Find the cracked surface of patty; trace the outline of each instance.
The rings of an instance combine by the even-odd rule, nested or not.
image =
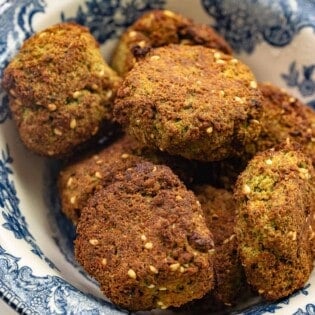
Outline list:
[[[11,112],[18,128],[21,139],[28,148],[41,155],[52,157],[61,157],[71,154],[73,150],[94,136],[106,120],[110,120],[112,116],[112,103],[120,80],[116,73],[106,64],[100,52],[98,44],[86,27],[70,23],[62,23],[50,27],[34,35],[25,41],[18,53],[5,69],[2,84],[9,94]]]
[[[311,238],[310,229],[311,219],[314,212],[314,170],[310,159],[288,142],[275,149],[271,149],[258,154],[250,161],[247,167],[238,179],[235,190],[235,196],[237,203],[237,212],[236,231],[239,254],[246,273],[247,281],[260,294],[268,300],[275,300],[287,296],[304,285],[308,279],[313,267],[311,251]]]
[[[170,44],[201,45],[220,50],[225,53],[230,54],[232,53],[230,46],[214,29],[207,25],[203,24],[196,24],[191,20],[177,13],[167,10],[152,10],[142,16],[131,25],[123,34],[120,39],[112,57],[111,65],[122,76],[126,74],[134,65],[137,59],[137,55],[145,54],[151,48],[163,46]]]
[[[145,162],[140,163],[117,175],[116,181],[95,193],[88,201],[87,206],[83,209],[77,229],[77,238],[75,242],[75,255],[86,271],[98,281],[103,292],[113,303],[130,310],[146,310],[156,308],[166,308],[170,306],[179,306],[191,300],[203,297],[213,286],[213,244],[212,235],[206,226],[200,205],[193,193],[186,188],[168,167]]]
[[[165,47],[156,48],[139,61],[126,76],[117,93],[114,108],[114,114],[117,121],[123,125],[129,133],[146,146],[158,148],[171,154],[180,155],[186,158],[205,161],[219,160],[232,155],[240,155],[243,148],[256,139],[260,131],[260,103],[261,95],[253,75],[249,68],[240,61],[230,56],[213,49],[197,46],[170,45]]]

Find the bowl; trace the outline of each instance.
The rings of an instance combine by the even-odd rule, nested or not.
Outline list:
[[[242,0],[202,0],[198,1],[162,0],[93,0],[78,1],[26,0],[1,0],[0,5],[0,79],[5,67],[18,50],[24,40],[36,32],[61,21],[75,21],[88,27],[101,45],[101,50],[107,60],[110,56],[117,39],[127,26],[145,11],[158,8],[165,8],[179,12],[200,22],[212,25],[228,40],[237,56],[251,67],[258,81],[270,81],[286,89],[309,105],[315,107],[315,65],[314,61],[315,41],[315,0]],[[24,148],[20,140],[10,115],[7,93],[0,89],[0,246],[0,297],[15,310],[22,314],[128,314],[112,304],[101,293],[96,282],[87,275],[74,260],[73,249],[74,229],[70,222],[61,214],[56,184],[56,175],[59,167],[58,163],[35,155]],[[285,299],[271,303],[252,299],[232,312],[246,314],[315,314],[315,270],[303,288]],[[166,310],[164,314],[172,314],[172,311]]]

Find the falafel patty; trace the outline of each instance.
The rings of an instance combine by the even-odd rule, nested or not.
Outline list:
[[[112,102],[120,80],[116,73],[105,63],[100,52],[98,44],[86,27],[71,23],[61,23],[48,28],[34,35],[25,41],[19,52],[5,69],[2,84],[4,88],[9,94],[11,111],[18,128],[21,139],[28,148],[41,155],[52,157],[61,157],[73,153],[73,150],[94,136],[105,121],[112,118]]]
[[[126,76],[117,93],[114,108],[114,114],[118,122],[124,126],[126,130],[143,144],[150,147],[154,147],[175,155],[180,155],[188,159],[207,161],[219,160],[232,155],[240,155],[243,148],[260,134],[260,125],[259,121],[261,106],[260,101],[261,95],[254,77],[249,68],[240,61],[219,51],[201,46],[170,45],[154,49],[136,64]]]
[[[129,168],[140,162],[146,160],[156,164],[163,164],[169,166],[180,178],[185,184],[189,184],[193,181],[195,169],[195,162],[186,160],[181,157],[171,156],[164,152],[161,152],[144,147],[128,135],[125,135],[112,144],[95,153],[90,153],[75,160],[69,160],[59,173],[58,180],[58,186],[61,203],[61,210],[75,225],[78,222],[82,209],[85,205],[89,197],[97,190],[115,180],[116,174]]]
[[[315,111],[287,92],[269,83],[259,83],[258,86],[262,93],[263,97],[262,106],[263,104],[263,114],[261,120],[262,130],[257,142],[257,151],[263,151],[283,142],[288,137],[302,145],[303,152],[311,157],[314,165],[315,163]]]
[[[112,57],[111,66],[122,76],[126,74],[135,64],[137,55],[148,52],[149,48],[164,46],[170,44],[201,45],[220,50],[225,53],[231,54],[232,50],[226,41],[212,28],[203,24],[196,24],[191,20],[177,13],[167,10],[152,10],[142,16],[137,20],[125,31],[120,39]]]
[[[130,310],[145,310],[157,308],[166,308],[170,306],[179,306],[191,300],[203,297],[213,286],[213,242],[211,234],[206,226],[200,205],[192,192],[188,191],[168,167],[145,162],[130,168],[116,176],[116,181],[98,191],[88,200],[87,205],[83,210],[77,228],[77,238],[75,242],[75,252],[76,258],[86,271],[98,281],[103,292],[113,303]]]
[[[268,300],[275,300],[287,296],[297,289],[301,288],[308,279],[313,268],[309,229],[311,217],[314,210],[314,170],[310,159],[288,142],[276,148],[265,151],[256,155],[249,163],[247,167],[238,179],[235,190],[235,196],[237,204],[237,210],[236,233],[238,241],[238,250],[246,275],[248,283],[260,294]]]
[[[218,189],[209,185],[195,186],[194,191],[201,205],[208,228],[211,228],[215,246],[214,264],[215,280],[215,286],[212,294],[217,300],[229,306],[235,304],[241,292],[246,286],[246,281],[243,269],[239,260],[237,250],[238,245],[234,229],[236,218],[236,205],[232,193],[224,189]]]

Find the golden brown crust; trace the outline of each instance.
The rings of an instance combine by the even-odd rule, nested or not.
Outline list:
[[[139,54],[141,55],[147,53],[151,48],[164,46],[170,44],[201,45],[220,50],[225,53],[231,54],[232,50],[226,41],[212,28],[206,25],[200,24],[194,24],[193,21],[177,13],[166,10],[152,10],[142,16],[137,20],[123,34],[113,54],[111,64],[114,69],[121,75],[125,75],[134,65]]]
[[[294,141],[300,143],[305,154],[309,155],[315,164],[315,112],[309,107],[296,98],[291,95],[287,92],[269,83],[259,83],[258,87],[261,91],[263,96],[263,114],[261,119],[262,131],[257,143],[257,151],[263,151],[272,147],[280,143],[289,137]]]
[[[249,163],[246,169],[239,178],[236,185],[235,194],[238,210],[236,230],[239,246],[239,252],[246,274],[248,282],[266,299],[275,300],[286,296],[303,286],[309,277],[313,267],[312,260],[309,228],[314,207],[314,172],[311,160],[289,143],[278,148],[265,151],[255,156]]]
[[[260,116],[260,93],[257,87],[255,79],[248,67],[232,57],[212,49],[201,46],[190,46],[170,45],[154,49],[141,60],[136,65],[126,76],[117,93],[114,109],[114,114],[117,120],[126,127],[127,131],[145,145],[167,151],[171,154],[177,154],[189,159],[208,161],[218,160],[233,154],[241,154],[242,150],[257,137],[260,131],[260,125],[258,120]]]
[[[214,265],[215,279],[215,287],[212,293],[217,300],[227,305],[235,304],[240,295],[241,291],[246,288],[246,281],[243,270],[237,252],[238,245],[235,233],[236,205],[232,193],[222,189],[218,189],[208,185],[194,187],[194,191],[201,205],[208,228],[212,231],[215,245]]]
[[[64,214],[76,225],[82,209],[85,205],[89,197],[97,190],[115,180],[115,175],[134,165],[143,159],[131,153],[138,147],[138,143],[128,136],[124,136],[113,144],[103,149],[97,153],[92,153],[82,157],[76,161],[71,161],[59,172],[58,185],[61,202],[61,208]]]
[[[77,147],[95,135],[105,120],[111,119],[112,103],[120,79],[114,71],[110,69],[103,59],[99,50],[98,44],[85,27],[70,23],[62,23],[48,28],[26,40],[18,53],[5,70],[2,85],[9,92],[11,110],[22,140],[28,148],[39,154],[52,157],[59,157],[72,153],[73,149]]]
[[[125,135],[115,142],[97,152],[93,152],[83,156],[78,159],[69,161],[62,169],[59,174],[58,185],[61,202],[61,208],[64,214],[75,224],[77,224],[81,211],[89,197],[97,190],[115,180],[116,174],[129,168],[140,162],[146,160],[156,164],[163,164],[169,166],[186,184],[191,184],[194,178],[195,164],[191,161],[186,160],[180,157],[171,156],[166,153],[153,150],[142,146],[136,141],[128,135]]]
[[[104,294],[119,306],[132,310],[142,310],[172,306],[179,306],[190,300],[202,297],[213,287],[213,260],[212,255],[213,243],[212,236],[206,226],[200,206],[192,192],[188,191],[168,167],[145,162],[139,164],[116,176],[116,181],[95,193],[88,201],[87,205],[83,210],[77,229],[77,238],[75,242],[75,256],[89,274],[96,278],[99,283]]]

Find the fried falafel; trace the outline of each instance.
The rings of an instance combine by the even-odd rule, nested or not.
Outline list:
[[[315,161],[315,111],[284,90],[269,83],[259,83],[258,86],[262,93],[263,97],[262,106],[263,104],[263,114],[261,120],[262,130],[257,142],[257,147],[256,151],[263,151],[283,142],[288,137],[292,140],[301,144],[303,152],[311,157],[314,165]]]
[[[235,190],[235,196],[237,203],[236,235],[238,242],[238,250],[246,275],[248,283],[261,295],[268,300],[275,300],[287,296],[304,285],[308,279],[313,267],[309,229],[314,206],[314,170],[310,159],[289,142],[258,154],[250,161],[247,167],[238,179]]]
[[[200,205],[193,193],[189,191],[172,172],[168,167],[147,162],[143,162],[120,173],[116,177],[116,181],[98,191],[88,200],[87,205],[83,210],[77,229],[77,238],[75,242],[75,252],[76,258],[86,271],[98,281],[103,292],[113,303],[130,310],[145,310],[157,308],[165,309],[170,306],[179,306],[191,300],[203,297],[213,286],[213,242],[211,234],[206,226]]]
[[[218,189],[209,185],[195,186],[194,191],[201,205],[205,218],[207,226],[212,230],[215,247],[214,261],[215,285],[212,295],[219,301],[229,306],[235,304],[242,290],[246,289],[246,280],[242,266],[238,257],[237,248],[238,245],[234,229],[236,221],[236,205],[234,200],[233,193],[223,189]]]
[[[216,50],[199,46],[168,45],[153,50],[137,63],[126,76],[117,93],[114,108],[114,114],[118,122],[122,124],[130,134],[143,144],[176,155],[180,155],[186,158],[204,161],[211,161],[223,159],[231,155],[240,155],[243,148],[260,134],[260,125],[259,121],[261,106],[260,101],[261,95],[254,77],[249,68],[240,61],[230,56]]]
[[[112,104],[120,79],[117,75],[106,63],[103,59],[97,42],[85,27],[71,23],[62,23],[50,27],[34,35],[26,40],[18,53],[5,69],[2,84],[4,88],[9,94],[11,111],[18,128],[21,139],[28,148],[40,155],[58,158],[71,154],[78,147],[94,136],[105,122],[112,118]]]
[[[167,10],[154,10],[144,14],[138,19],[124,32],[120,39],[112,57],[111,65],[121,76],[125,75],[135,64],[137,55],[142,55],[149,51],[151,48],[163,46],[170,44],[201,45],[220,50],[225,53],[231,54],[232,50],[226,41],[212,28],[203,24],[196,24],[191,20],[177,13]]]
[[[58,180],[58,186],[61,204],[61,211],[76,225],[79,219],[82,209],[85,205],[89,197],[97,190],[115,180],[116,174],[129,168],[140,162],[146,160],[156,164],[164,164],[170,167],[184,182],[191,185],[196,167],[194,162],[186,160],[180,157],[170,156],[166,153],[150,149],[142,146],[136,141],[128,135],[124,135],[120,139],[99,151],[90,153],[75,160],[69,160],[59,173]]]

